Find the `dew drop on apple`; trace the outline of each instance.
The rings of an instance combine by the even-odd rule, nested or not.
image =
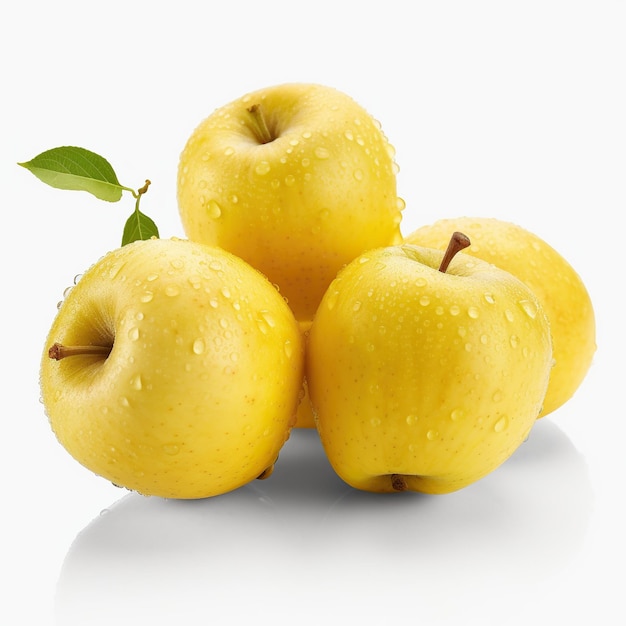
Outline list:
[[[455,409],[451,412],[450,417],[452,421],[458,421],[464,417],[464,413],[463,409],[458,408],[456,409]]]
[[[128,338],[132,341],[137,341],[139,338],[140,333],[138,328],[135,325],[128,330]]]
[[[479,316],[479,311],[477,307],[471,306],[468,309],[468,316],[473,319],[477,319]]]
[[[426,295],[422,295],[419,300],[419,304],[424,307],[429,305],[430,303],[430,297]]]
[[[510,344],[512,348],[517,348],[519,344],[519,337],[516,335],[514,334],[510,336]]]
[[[170,297],[174,297],[178,295],[180,291],[178,286],[173,284],[171,284],[166,286],[165,290],[165,294]]]
[[[265,175],[270,172],[271,167],[268,161],[262,160],[255,167],[255,173],[261,176]]]
[[[433,441],[437,439],[439,435],[438,431],[434,430],[435,429],[431,429],[427,432],[426,436],[429,441]]]
[[[370,419],[370,423],[373,427],[377,427],[381,425],[381,419],[378,417],[374,417]]]
[[[222,215],[222,211],[220,205],[213,199],[206,204],[206,211],[208,216],[213,219],[218,219]]]
[[[509,422],[509,418],[507,416],[503,416],[495,423],[494,428],[495,433],[500,433],[504,431],[508,426]]]
[[[167,444],[165,444],[162,448],[164,453],[170,456],[173,456],[178,454],[180,450],[179,446],[175,444],[171,443]]]
[[[197,338],[193,343],[192,349],[194,353],[194,354],[198,355],[202,354],[205,350],[205,343],[204,339],[201,338]]]
[[[498,403],[502,401],[503,396],[502,391],[498,389],[494,392],[492,396],[492,400],[494,403]]]
[[[494,304],[495,302],[495,300],[493,294],[489,292],[485,292],[483,295],[483,296],[485,300],[488,304]]]
[[[149,291],[145,291],[140,297],[140,301],[143,303],[148,303],[152,301],[154,296],[153,292]]]
[[[294,185],[296,181],[296,179],[294,175],[289,174],[289,175],[286,176],[284,180],[285,185],[289,187]]]
[[[139,391],[143,389],[143,383],[142,378],[140,374],[137,374],[130,379],[130,384],[133,389],[137,391]]]
[[[336,305],[339,296],[339,292],[337,290],[333,290],[328,293],[328,297],[326,299],[326,305],[329,310],[333,310]]]
[[[513,322],[515,318],[514,314],[513,313],[510,309],[506,309],[505,312],[505,317],[509,322]]]
[[[364,175],[362,170],[361,169],[357,169],[353,172],[353,176],[355,180],[359,181],[359,182],[363,180]]]
[[[518,302],[519,305],[527,316],[532,319],[535,319],[538,311],[537,307],[535,303],[529,300],[522,300]]]
[[[323,147],[319,146],[314,150],[314,152],[315,156],[319,159],[325,159],[329,158],[330,154],[329,150]]]
[[[290,340],[286,340],[284,344],[284,352],[288,359],[291,359],[293,355],[294,347],[293,349],[293,344]]]

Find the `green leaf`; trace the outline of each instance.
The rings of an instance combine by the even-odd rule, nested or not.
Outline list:
[[[95,153],[84,148],[68,146],[64,146],[51,149],[43,152],[29,161],[19,164],[27,169],[45,183],[57,189],[86,191],[100,199],[111,202],[115,202],[121,199],[123,190],[128,189],[120,184],[112,167],[107,160]]]
[[[136,209],[127,220],[123,231],[122,246],[137,240],[147,240],[153,237],[159,238],[158,229],[154,221],[150,218]]]

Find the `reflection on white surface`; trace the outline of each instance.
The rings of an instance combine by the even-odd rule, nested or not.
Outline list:
[[[59,626],[79,624],[169,624],[182,618],[223,616],[221,624],[248,618],[256,623],[292,623],[318,623],[330,613],[335,600],[334,623],[341,617],[359,623],[382,623],[419,605],[419,615],[430,623],[442,623],[463,615],[469,624],[468,610],[489,604],[490,590],[519,589],[525,581],[543,579],[567,565],[584,540],[593,498],[585,461],[558,427],[546,417],[537,424],[530,437],[510,460],[484,480],[452,495],[432,496],[411,493],[379,495],[356,491],[342,483],[329,467],[315,431],[296,430],[281,454],[275,472],[268,480],[255,482],[229,494],[200,501],[172,501],[127,494],[100,515],[79,534],[69,550],[57,584],[56,611]]]

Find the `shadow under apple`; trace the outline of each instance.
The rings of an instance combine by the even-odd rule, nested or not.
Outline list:
[[[314,429],[295,430],[284,448],[272,476],[218,497],[194,501],[177,501],[127,494],[97,517],[76,538],[65,559],[58,581],[55,607],[59,626],[91,624],[167,623],[203,612],[213,616],[227,610],[231,616],[255,618],[260,610],[272,608],[275,616],[282,612],[324,616],[323,606],[311,602],[311,597],[375,603],[394,595],[428,603],[439,597],[442,583],[476,588],[499,576],[514,582],[540,579],[556,568],[565,566],[583,542],[593,499],[585,461],[556,424],[543,419],[535,427],[528,441],[503,466],[481,481],[454,494],[431,496],[411,493],[380,495],[356,491],[343,483],[332,471]],[[374,588],[378,591],[370,598],[367,590]]]

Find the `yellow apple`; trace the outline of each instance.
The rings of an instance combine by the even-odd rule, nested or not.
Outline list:
[[[405,242],[427,247],[444,248],[451,231],[460,230],[467,234],[473,243],[466,253],[494,264],[516,276],[533,291],[541,303],[550,323],[555,361],[540,418],[556,410],[572,397],[584,379],[591,365],[596,348],[595,316],[590,296],[582,279],[566,259],[552,247],[538,236],[516,224],[494,218],[467,216],[440,220],[432,224],[420,227],[405,238]]]
[[[189,239],[221,247],[239,256],[258,269],[277,285],[299,321],[310,321],[326,289],[340,268],[365,250],[401,242],[400,223],[404,202],[397,197],[394,151],[375,119],[349,96],[333,88],[317,84],[293,83],[273,86],[247,94],[215,110],[193,130],[180,156],[177,185],[177,196],[182,223]]]
[[[222,250],[180,239],[151,240],[132,243],[105,255],[86,272],[64,300],[49,331],[41,364],[41,391],[46,414],[59,441],[80,464],[114,483],[143,494],[174,498],[202,498],[227,492],[269,473],[293,425],[302,381],[304,355],[302,337],[293,314],[273,285],[265,277],[242,260]]]
[[[314,318],[306,354],[306,377],[322,443],[333,468],[346,483],[358,489],[376,492],[415,491],[440,494],[456,491],[482,478],[511,456],[529,434],[543,403],[553,359],[547,318],[533,292],[511,274],[461,252],[452,258],[453,248],[445,257],[442,251],[405,244],[373,250],[355,259],[340,272],[327,291]]]

